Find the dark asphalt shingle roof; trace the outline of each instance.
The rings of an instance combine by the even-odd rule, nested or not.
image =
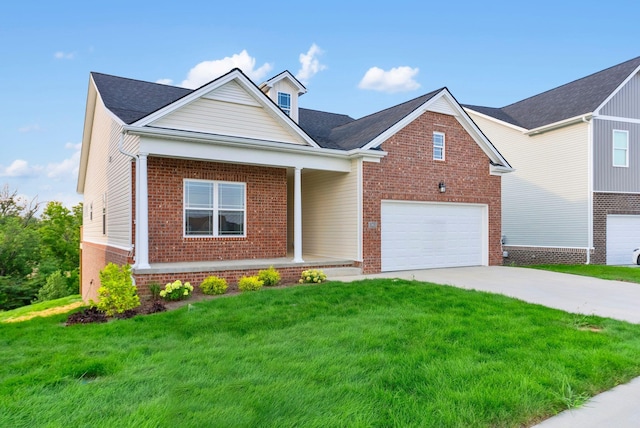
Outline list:
[[[495,108],[465,105],[466,107],[495,118],[528,129],[532,129],[574,117],[593,112],[634,70],[640,66],[640,56],[630,60],[550,90],[501,108]]]
[[[153,112],[175,101],[192,92],[192,90],[183,88],[148,82],[93,72],[91,74],[103,101],[106,107],[127,124],[131,124]]]
[[[381,134],[444,89],[442,88],[390,108],[380,111],[357,120],[346,115],[299,108],[299,126],[322,147],[327,148],[345,150],[360,148]],[[167,105],[193,92],[193,90],[93,72],[91,74],[106,107],[127,124],[131,124]]]

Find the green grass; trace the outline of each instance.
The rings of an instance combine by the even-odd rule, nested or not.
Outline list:
[[[603,279],[640,283],[640,268],[616,266],[598,265],[588,265],[581,264],[577,265],[539,265],[523,266],[527,267],[558,272],[595,277]]]
[[[7,311],[0,311],[0,322],[10,319],[28,315],[32,313],[67,305],[78,302],[82,300],[80,295],[71,295],[62,298],[38,303]]]
[[[0,326],[0,426],[23,427],[47,426],[140,427],[216,426],[253,427],[364,427],[379,426],[490,427],[526,426],[582,402],[586,398],[640,375],[640,326],[589,315],[587,325],[600,327],[599,333],[581,328],[574,315],[497,295],[411,281],[379,279],[265,290],[195,303],[178,310],[104,324],[63,326],[63,315]]]

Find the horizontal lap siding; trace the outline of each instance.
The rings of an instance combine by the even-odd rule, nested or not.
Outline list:
[[[301,138],[288,130],[261,107],[247,105],[208,99],[199,99],[183,107],[152,123],[151,126],[173,129],[252,138],[263,140],[285,142],[299,144],[305,144]]]
[[[579,124],[531,137],[525,135],[520,131],[507,126],[501,125],[470,112],[473,119],[483,132],[498,149],[514,168],[514,172],[504,175],[502,181],[502,227],[507,246],[586,247],[588,243],[589,184],[588,139],[588,124]]]
[[[358,256],[358,221],[357,169],[349,173],[340,173],[321,171],[311,171],[303,173],[302,182],[303,194],[302,198],[303,238],[303,249],[305,253],[324,256],[356,260]]]

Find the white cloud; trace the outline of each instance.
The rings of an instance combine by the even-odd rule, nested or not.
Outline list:
[[[41,167],[35,166],[33,167],[29,165],[27,161],[20,159],[14,161],[7,167],[0,166],[0,177],[13,177],[15,178],[33,176],[41,170]]]
[[[77,177],[79,166],[81,144],[66,143],[65,148],[74,150],[73,154],[68,158],[58,163],[49,163],[46,168],[47,177],[52,178],[62,178]]]
[[[266,63],[256,69],[256,60],[248,54],[246,50],[237,54],[217,60],[205,61],[198,64],[190,70],[186,79],[182,82],[181,86],[187,88],[193,89],[199,87],[224,74],[235,68],[239,68],[251,79],[255,81],[261,80],[272,68],[272,64]]]
[[[164,78],[162,79],[157,79],[155,83],[167,85],[171,85],[173,82],[173,80],[172,79]]]
[[[392,68],[390,71],[385,71],[377,67],[373,67],[368,70],[358,85],[359,88],[391,93],[411,91],[421,87],[413,78],[418,74],[419,69],[406,66]]]
[[[314,75],[323,70],[326,69],[326,65],[321,64],[318,57],[324,53],[314,42],[306,54],[299,54],[299,60],[301,64],[301,68],[298,72],[296,76],[302,83],[306,84]]]
[[[18,131],[21,133],[36,132],[41,130],[41,128],[39,124],[30,124],[32,125],[27,125],[19,128]]]
[[[68,60],[76,58],[75,57],[75,52],[68,52],[58,51],[54,53],[54,58],[57,59],[68,59]]]

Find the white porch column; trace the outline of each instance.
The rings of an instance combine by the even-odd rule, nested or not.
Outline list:
[[[148,182],[147,159],[148,154],[141,152],[138,156],[138,162],[136,170],[138,178],[136,203],[137,207],[136,228],[136,241],[135,245],[136,251],[136,259],[135,266],[138,268],[150,268],[148,256],[148,237],[149,233],[148,226]]]
[[[296,167],[294,177],[294,255],[293,262],[301,263],[304,262],[302,255],[302,214],[301,191],[301,168]]]

